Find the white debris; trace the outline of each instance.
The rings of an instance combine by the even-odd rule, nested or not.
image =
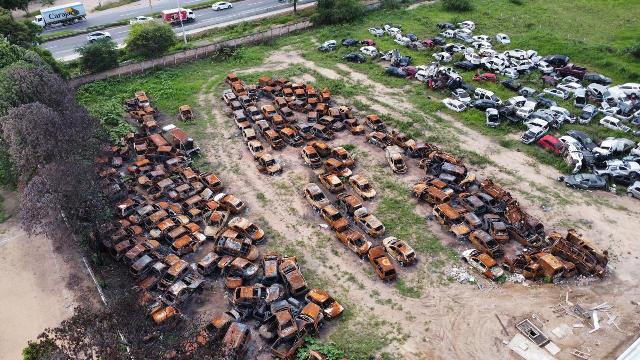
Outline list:
[[[464,268],[453,267],[449,272],[448,275],[449,276],[453,278],[459,283],[475,283],[476,281],[475,277],[473,276]]]
[[[508,277],[507,281],[515,283],[524,283],[525,281],[524,275],[515,273],[513,274],[512,274]]]
[[[592,333],[600,329],[599,320],[597,313],[597,311],[593,311],[592,316],[593,320],[593,324],[594,328],[593,329],[588,332],[591,333]]]
[[[330,228],[329,227],[327,224],[318,224],[321,228],[326,229]]]
[[[584,324],[580,323],[575,323],[573,326],[573,328],[584,328],[585,326]]]

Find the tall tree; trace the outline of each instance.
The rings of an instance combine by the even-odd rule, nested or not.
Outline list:
[[[42,30],[42,28],[28,20],[20,21],[16,21],[9,10],[0,7],[0,35],[4,36],[9,43],[25,47],[33,46],[36,42],[39,34]]]
[[[24,59],[4,68],[0,73],[0,116],[6,114],[9,108],[18,106],[34,102],[39,102],[57,111],[62,112],[76,102],[73,97],[73,93],[67,83],[58,75],[52,72],[51,68],[41,60],[37,60],[37,63],[27,63]],[[33,53],[30,56],[40,59],[37,54]]]

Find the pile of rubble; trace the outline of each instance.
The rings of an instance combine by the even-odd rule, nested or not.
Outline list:
[[[222,340],[226,358],[243,358],[252,332],[248,322],[254,322],[260,336],[271,344],[272,355],[289,360],[304,342],[304,336],[317,334],[325,319],[333,319],[341,314],[344,308],[322,289],[309,289],[296,258],[272,253],[261,255],[257,246],[265,241],[265,232],[242,215],[247,205],[236,196],[222,192],[224,185],[215,174],[201,172],[192,166],[192,159],[200,150],[184,131],[171,124],[160,129],[156,121],[156,114],[144,92],[138,92],[135,98],[125,102],[132,118],[140,123],[139,132],[127,134],[120,145],[109,148],[98,160],[102,167],[100,174],[105,192],[114,205],[115,221],[101,231],[101,241],[115,258],[128,266],[140,293],[140,303],[147,307],[151,318],[160,326],[178,320],[180,312],[194,292],[201,291],[204,283],[220,278],[229,292],[230,310],[216,313],[194,340],[183,344],[175,355],[188,354],[208,343]]]

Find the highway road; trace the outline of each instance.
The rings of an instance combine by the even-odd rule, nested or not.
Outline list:
[[[233,3],[233,8],[219,11],[214,11],[210,8],[203,9],[194,11],[196,18],[195,22],[184,24],[184,30],[188,32],[200,28],[218,24],[227,23],[233,21],[276,12],[292,7],[291,3],[274,0],[246,0]],[[59,39],[43,43],[41,46],[51,52],[56,59],[61,60],[69,60],[77,57],[76,52],[76,48],[83,46],[87,43],[87,39],[86,34],[80,34],[75,36]],[[103,30],[109,32],[113,40],[122,47],[129,32],[130,25],[124,25],[110,28]],[[145,7],[146,11],[139,14],[133,14],[127,15],[127,18],[136,16],[147,13],[149,9]],[[312,2],[315,0],[299,0],[298,5]],[[177,34],[181,34],[182,29],[178,26],[173,29]],[[93,14],[88,16],[85,22],[93,21],[94,21]],[[189,0],[181,2],[186,9],[189,5]],[[69,29],[81,23],[65,27]],[[197,0],[192,0],[193,4]],[[96,25],[92,22],[91,25]]]

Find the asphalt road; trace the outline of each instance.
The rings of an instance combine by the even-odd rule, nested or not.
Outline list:
[[[188,24],[184,23],[184,30],[187,31],[213,25],[264,14],[287,8],[292,6],[292,4],[275,0],[245,0],[233,3],[233,8],[219,11],[214,11],[210,8],[203,9],[194,11],[196,17],[196,21]],[[76,48],[83,46],[87,43],[87,39],[86,34],[80,34],[76,36],[64,38],[43,43],[41,46],[51,52],[56,59],[68,59],[73,58],[76,53]],[[102,30],[109,32],[113,40],[117,43],[122,46],[129,32],[130,25],[119,26]],[[148,8],[144,8],[140,14],[128,13],[127,18],[149,13]],[[190,3],[194,3],[200,0],[182,1],[183,7],[188,8]],[[93,21],[96,21],[91,14],[85,22],[92,21],[91,26],[96,25]],[[177,34],[181,34],[182,29],[178,25],[174,30]],[[313,0],[303,0],[298,2],[299,5],[306,3],[313,2]],[[71,29],[79,24],[68,26],[64,29]],[[153,11],[160,10],[155,5]],[[113,22],[113,17],[111,20],[104,23]],[[169,3],[175,4],[175,2],[171,1]],[[87,25],[83,25],[85,29]]]

